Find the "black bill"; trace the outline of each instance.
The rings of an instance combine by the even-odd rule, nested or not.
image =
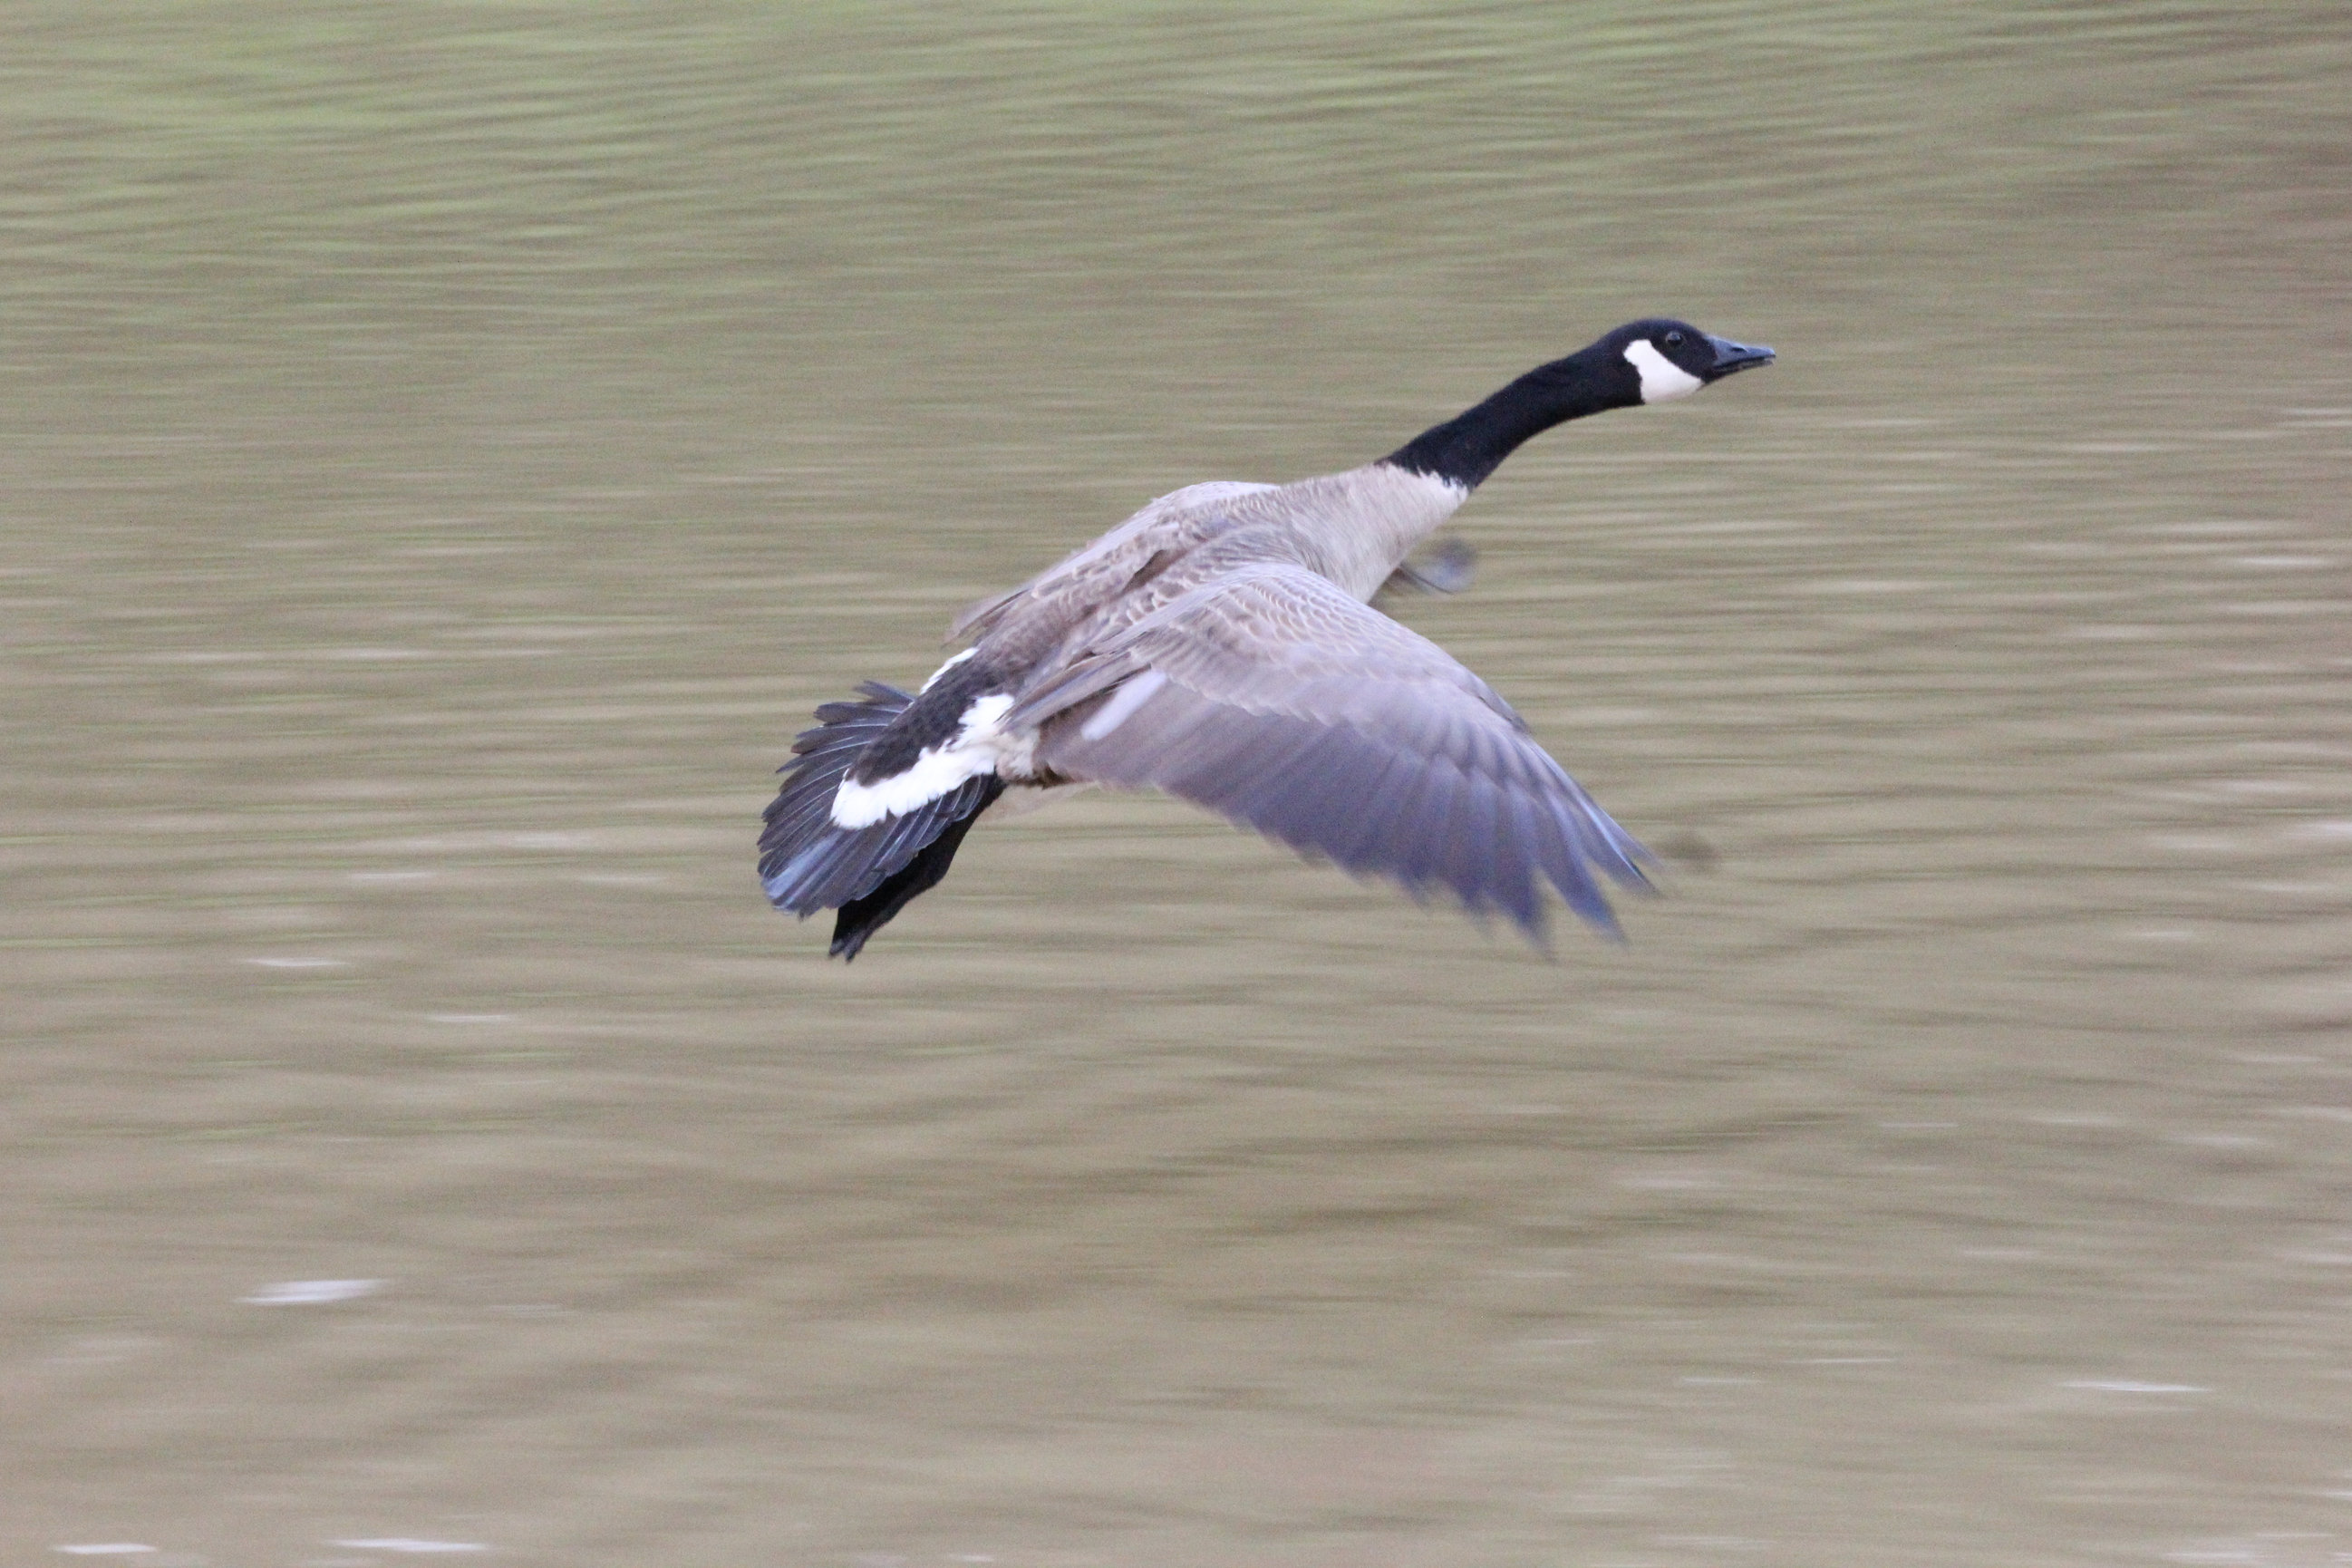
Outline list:
[[[1744,344],[1709,334],[1706,340],[1715,352],[1716,357],[1707,375],[1709,381],[1717,380],[1741,370],[1772,363],[1776,353],[1769,346]]]

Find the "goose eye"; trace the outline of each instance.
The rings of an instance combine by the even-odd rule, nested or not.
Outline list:
[[[1668,348],[1681,347],[1685,341],[1685,334],[1680,331],[1671,331],[1664,336],[1664,345]]]

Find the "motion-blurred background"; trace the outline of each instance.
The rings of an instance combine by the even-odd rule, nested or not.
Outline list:
[[[990,5],[23,3],[0,69],[0,1558],[333,1567],[468,1549],[513,1564],[1495,1565],[2336,1563],[2352,1557],[2352,35],[2339,4]],[[931,669],[946,619],[1181,483],[1350,467],[1623,318],[1664,310],[1781,351],[1780,364],[1675,407],[1564,428],[1520,454],[1457,520],[1484,558],[1472,593],[1398,606],[1515,701],[1562,763],[1673,864],[1619,948],[1563,929],[1556,961],[1155,799],[1097,797],[979,830],[954,871],[846,971],[759,897],[751,847],[775,768],[814,702]]]

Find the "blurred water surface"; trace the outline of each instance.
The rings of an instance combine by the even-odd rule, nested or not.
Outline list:
[[[2332,4],[1181,7],[27,4],[0,59],[0,717],[1,1537],[11,1563],[103,1545],[152,1563],[364,1564],[467,1547],[518,1563],[1487,1564],[2328,1563],[2352,1558],[2352,669],[2344,478],[2352,447],[2352,37]],[[1473,593],[1399,607],[1496,685],[1616,815],[1675,860],[1621,949],[1564,931],[1557,961],[1152,799],[1095,798],[981,829],[954,872],[845,971],[757,895],[751,838],[792,732],[858,679],[919,679],[947,617],[1181,483],[1349,467],[1622,318],[1663,310],[1781,349],[1781,364],[1686,404],[1558,431],[1518,456],[1458,520],[1484,556]]]

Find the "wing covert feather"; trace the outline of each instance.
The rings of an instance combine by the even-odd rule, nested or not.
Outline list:
[[[1540,886],[1547,881],[1583,918],[1612,932],[1616,926],[1592,870],[1638,889],[1647,854],[1542,751],[1507,703],[1440,647],[1299,566],[1257,563],[1205,583],[1080,656],[1022,699],[1014,715],[1044,721],[1038,760],[1070,778],[1164,790],[1355,872],[1392,878],[1417,894],[1445,888],[1474,912],[1500,911],[1534,934],[1545,924]],[[1149,669],[1165,680],[1108,731],[1088,737],[1085,724],[1122,681]]]

